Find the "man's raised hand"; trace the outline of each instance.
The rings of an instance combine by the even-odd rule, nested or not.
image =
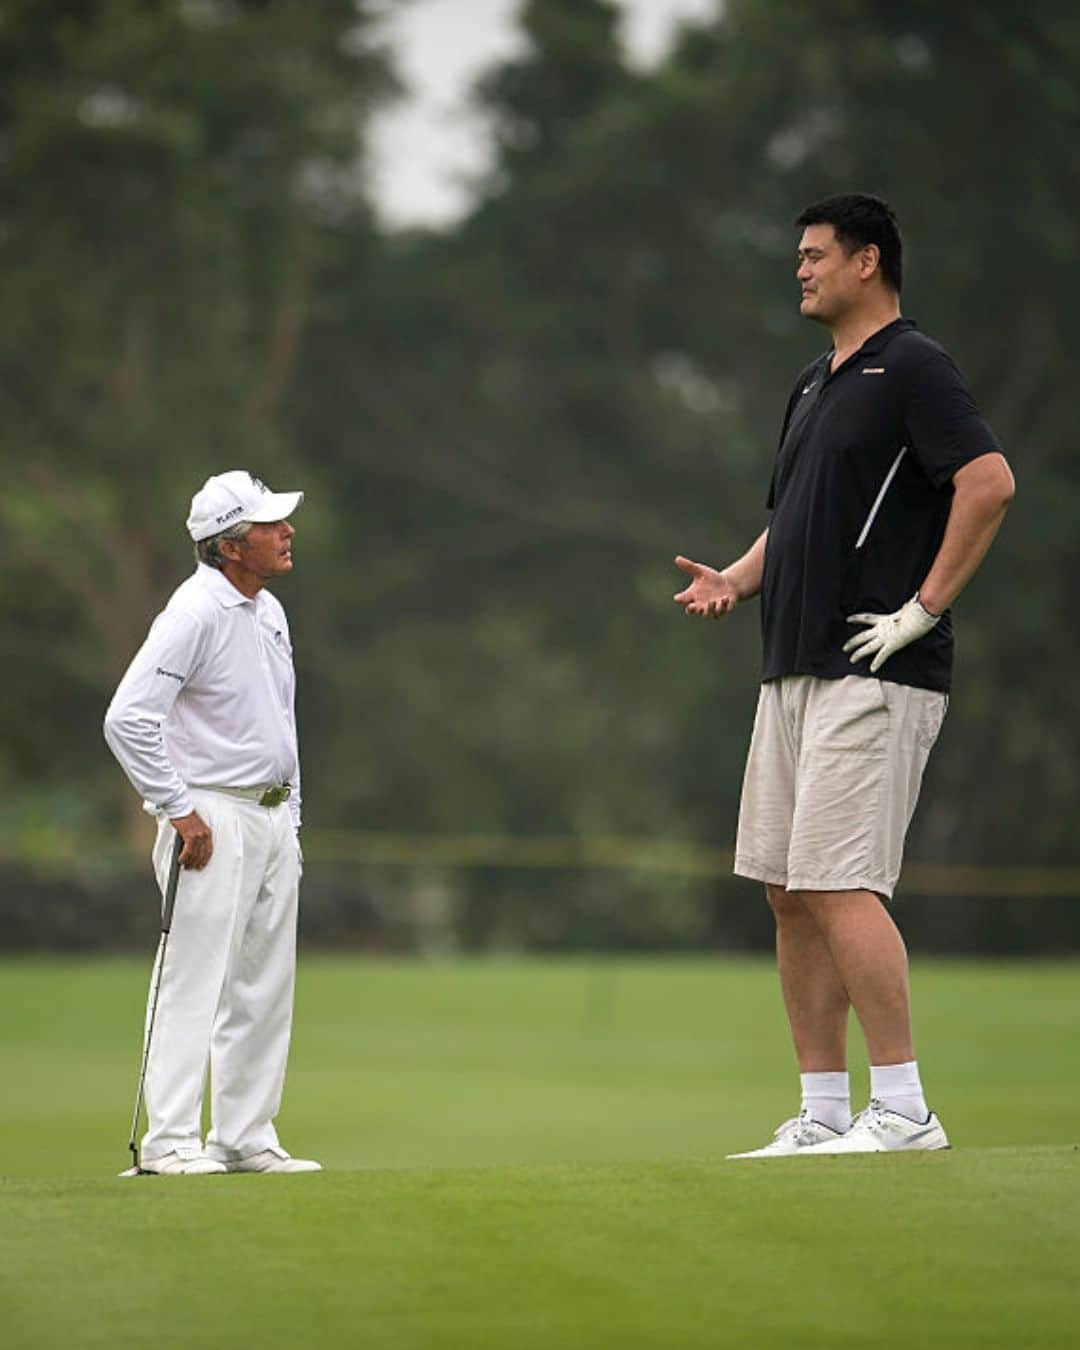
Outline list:
[[[675,559],[676,565],[691,577],[690,584],[682,591],[674,595],[675,602],[684,606],[685,613],[689,616],[718,619],[730,612],[738,602],[739,596],[727,574],[679,555]]]

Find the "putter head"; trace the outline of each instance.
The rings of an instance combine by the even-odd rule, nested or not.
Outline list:
[[[150,1175],[155,1175],[147,1170],[133,1166],[116,1175],[120,1178],[127,1178]]]

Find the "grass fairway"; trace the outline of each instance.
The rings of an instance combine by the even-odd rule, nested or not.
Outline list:
[[[301,965],[293,1062],[280,1129],[288,1147],[320,1157],[330,1170],[318,1176],[121,1180],[148,962],[10,962],[0,965],[0,1172],[0,1343],[5,1347],[289,1347],[317,1339],[327,1346],[402,1347],[904,1347],[1075,1347],[1080,1341],[1080,1084],[1075,1057],[1078,965],[922,965],[916,976],[917,1036],[932,1098],[957,1146],[950,1154],[726,1164],[724,1152],[757,1144],[792,1106],[792,1068],[773,974],[767,962],[512,963],[408,964],[308,958]]]

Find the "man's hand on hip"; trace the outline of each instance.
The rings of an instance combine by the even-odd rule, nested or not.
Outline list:
[[[686,615],[708,618],[721,618],[732,610],[738,602],[739,596],[727,574],[678,555],[675,560],[676,565],[692,578],[690,584],[682,591],[674,595],[675,602],[683,605]]]
[[[173,819],[171,823],[183,840],[183,846],[179,858],[180,866],[201,870],[210,861],[213,851],[213,838],[211,829],[196,811],[182,817]]]
[[[897,651],[924,636],[937,624],[941,616],[929,613],[921,604],[917,594],[892,614],[859,613],[848,617],[847,623],[868,625],[844,645],[843,651],[850,654],[850,660],[853,664],[870,656],[874,657],[869,667],[870,673],[876,673],[886,660]]]

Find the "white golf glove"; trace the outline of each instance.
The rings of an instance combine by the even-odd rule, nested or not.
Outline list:
[[[886,660],[897,651],[925,635],[938,623],[941,616],[931,614],[922,607],[917,594],[892,614],[859,613],[848,617],[847,623],[868,625],[845,644],[842,651],[850,654],[850,660],[853,664],[874,654],[869,673],[876,673]]]

